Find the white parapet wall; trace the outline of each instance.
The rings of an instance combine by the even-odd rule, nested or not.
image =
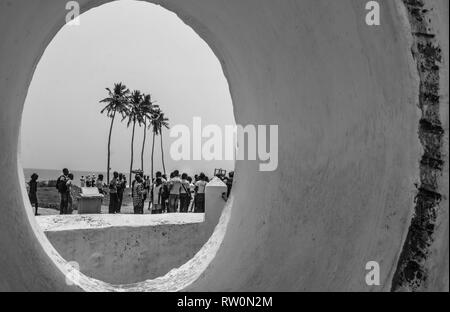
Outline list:
[[[216,177],[214,177],[207,185],[205,191],[205,208],[206,206],[205,214],[206,224],[216,225],[221,213],[222,213],[222,209],[218,209],[214,208],[210,209],[209,207],[223,207],[225,202],[222,196],[227,193],[227,188],[226,184]]]
[[[206,186],[206,213],[180,213],[156,215],[85,215],[43,216],[37,217],[40,226],[52,244],[65,260],[75,262],[80,269],[86,275],[114,285],[131,284],[163,276],[171,270],[182,265],[192,258],[208,240],[217,224],[225,204],[222,193],[227,191],[224,182],[214,180]]]

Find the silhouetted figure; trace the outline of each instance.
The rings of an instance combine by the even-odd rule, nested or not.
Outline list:
[[[197,213],[204,213],[205,211],[205,191],[207,183],[205,180],[206,180],[206,176],[202,172],[199,177],[199,179],[195,184],[195,193],[196,191],[195,198],[195,203],[194,212]]]
[[[185,173],[183,173],[181,178],[180,199],[180,212],[183,213],[187,213],[189,208],[189,206],[191,199],[190,184],[188,180],[188,175]]]
[[[110,182],[109,187],[110,196],[109,209],[109,213],[111,214],[120,213],[119,201],[118,192],[118,180],[119,176],[118,172],[114,172],[113,174],[113,178]]]
[[[68,200],[67,214],[72,214],[73,212],[73,195],[72,190],[74,175],[71,173],[68,174],[68,179],[66,183],[67,186]]]
[[[226,180],[224,182],[226,183],[227,187],[227,198],[229,198],[231,191],[233,183],[234,176],[234,172],[229,172],[228,177],[224,179]]]
[[[145,191],[142,178],[140,175],[136,175],[135,180],[133,183],[132,192],[133,200],[134,214],[143,214],[144,204],[144,193]]]
[[[39,177],[36,173],[34,173],[31,175],[31,179],[29,183],[29,198],[32,206],[33,204],[35,208],[35,216],[38,216],[38,204],[37,189],[38,185],[37,180]]]
[[[98,178],[96,182],[96,186],[100,194],[104,195],[107,193],[104,190],[104,176],[103,174],[99,174]]]
[[[57,179],[56,188],[57,188],[60,195],[61,200],[60,203],[60,214],[63,215],[68,213],[69,195],[68,187],[67,186],[67,182],[69,179],[68,174],[69,176],[69,170],[66,168],[63,169],[63,174]]]
[[[161,178],[162,177],[157,177],[151,189],[150,195],[151,209],[151,214],[161,214],[163,210],[163,199],[162,195],[163,189],[163,184]]]
[[[169,195],[169,199],[168,212],[171,213],[176,213],[178,209],[179,200],[180,198],[180,194],[182,186],[180,177],[179,172],[177,169],[176,171],[174,171],[169,182],[168,181],[168,186],[170,194]]]
[[[118,178],[117,189],[118,199],[119,201],[117,211],[119,213],[121,212],[121,208],[123,203],[123,198],[125,190],[126,190],[127,184],[126,178],[124,174],[120,173]]]

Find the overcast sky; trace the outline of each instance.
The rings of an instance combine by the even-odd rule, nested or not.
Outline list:
[[[99,113],[102,107],[99,101],[107,96],[105,88],[112,87],[115,82],[124,82],[131,90],[138,89],[152,95],[170,119],[171,125],[184,124],[191,126],[193,116],[201,116],[204,124],[216,124],[223,127],[234,123],[232,105],[227,82],[217,58],[206,43],[174,14],[158,6],[139,1],[121,0],[91,10],[81,15],[80,26],[65,26],[57,35],[48,47],[37,68],[27,96],[22,123],[22,164],[24,168],[57,169],[67,167],[73,170],[106,171],[107,139],[110,124],[108,119]],[[118,123],[113,132],[112,151],[112,169],[125,172],[129,169],[131,132],[124,124]],[[175,162],[170,159],[169,148],[172,141],[167,130],[163,137],[166,148],[166,163],[169,170],[179,169],[191,173],[203,170],[211,174],[213,169],[220,167],[230,169],[233,165],[231,161],[211,162]],[[140,156],[142,133],[140,128],[135,138],[135,168],[140,167]],[[161,170],[159,141],[157,141],[155,159],[156,170]],[[146,170],[150,166],[151,138],[146,147]]]

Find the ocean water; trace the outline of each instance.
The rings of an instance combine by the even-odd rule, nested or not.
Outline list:
[[[25,181],[29,181],[31,177],[32,174],[35,173],[39,175],[38,181],[42,181],[57,180],[57,179],[62,173],[63,172],[59,169],[55,170],[49,169],[38,169],[26,168],[25,170],[24,168],[24,173]],[[80,186],[80,180],[81,176],[85,176],[94,174],[98,177],[99,174],[103,174],[105,178],[105,182],[106,180],[106,173],[100,172],[76,171],[72,171],[70,172],[74,174],[74,184],[78,186]]]

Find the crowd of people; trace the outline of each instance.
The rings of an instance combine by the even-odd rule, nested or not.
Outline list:
[[[177,169],[170,174],[169,178],[164,174],[157,172],[154,180],[140,172],[136,173],[135,177],[130,186],[133,206],[135,214],[144,214],[146,202],[148,199],[148,209],[151,214],[174,213],[178,212],[183,213],[205,213],[205,194],[206,186],[210,180],[204,173],[191,177],[185,173],[181,174]],[[105,196],[109,195],[109,214],[120,214],[124,200],[124,193],[128,186],[126,177],[123,173],[114,172],[113,177],[109,184],[104,183],[104,177],[101,173],[97,176],[93,174],[86,177],[82,176],[80,182],[80,187],[96,187],[100,193]],[[59,176],[56,182],[56,187],[60,195],[60,215],[72,214],[73,210],[73,185],[74,175],[66,168],[64,168],[61,176]],[[37,183],[38,175],[33,174],[29,183],[29,197],[30,201],[35,207],[35,215],[38,215]],[[220,174],[216,175],[227,185],[227,193],[223,195],[226,200],[230,194],[234,173],[230,172],[227,176]]]
[[[146,200],[148,200],[148,209],[152,214],[173,213],[177,212],[184,213],[192,212],[195,213],[205,213],[205,189],[210,179],[203,173],[191,177],[185,173],[181,174],[177,169],[170,174],[169,178],[164,174],[157,172],[155,178],[151,181],[150,177],[146,176],[142,173],[137,173],[131,184],[131,194],[133,201],[134,214],[144,214]],[[110,196],[109,213],[120,213],[123,197],[123,193],[126,186],[125,176],[114,171],[113,178],[108,187]],[[230,191],[231,189],[233,173],[230,173],[228,178],[220,177],[226,180]]]
[[[97,179],[97,175],[95,174],[90,174],[92,175],[82,176],[81,175],[80,182],[80,187],[96,187],[98,183],[103,183],[103,180],[104,176],[100,174]]]

